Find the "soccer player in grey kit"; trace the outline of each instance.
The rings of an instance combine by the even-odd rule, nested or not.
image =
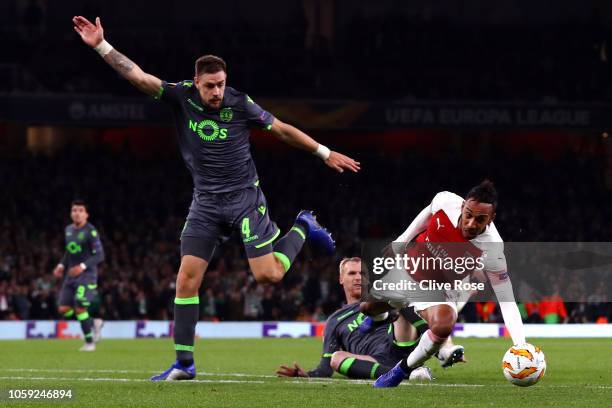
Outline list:
[[[110,66],[142,92],[168,103],[173,110],[181,154],[194,180],[193,198],[181,238],[181,263],[177,277],[174,317],[174,339],[177,360],[171,367],[159,375],[152,377],[153,381],[194,379],[196,372],[193,357],[195,329],[199,311],[198,289],[217,245],[225,241],[234,229],[241,234],[250,267],[256,280],[261,283],[275,283],[281,280],[307,239],[316,246],[330,253],[336,248],[330,233],[320,225],[310,211],[299,212],[293,227],[280,239],[280,231],[270,219],[266,201],[260,187],[249,144],[250,127],[264,128],[284,142],[317,155],[330,167],[339,172],[346,170],[358,172],[360,164],[352,159],[329,149],[294,127],[279,120],[257,105],[248,95],[226,86],[226,64],[220,57],[208,55],[196,59],[194,79],[171,84],[147,73],[104,40],[103,30],[99,17],[92,23],[82,16],[73,17],[74,28],[85,43],[96,50]]]
[[[102,321],[98,318],[96,324],[88,312],[88,308],[96,292],[97,284],[97,270],[98,264],[104,261],[104,251],[97,230],[88,220],[89,216],[85,202],[81,200],[74,200],[71,204],[71,214],[72,224],[66,226],[64,234],[66,243],[64,256],[53,272],[55,277],[60,278],[67,272],[59,295],[58,312],[65,318],[75,317],[80,322],[85,342],[79,351],[95,351],[94,340],[98,339]]]

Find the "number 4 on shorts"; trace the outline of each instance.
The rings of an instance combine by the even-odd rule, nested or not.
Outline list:
[[[245,238],[249,238],[250,236],[250,222],[248,217],[245,217],[244,219],[243,217],[241,231]]]

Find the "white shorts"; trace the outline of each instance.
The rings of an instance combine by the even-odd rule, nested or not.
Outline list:
[[[416,286],[415,290],[377,290],[373,286],[369,293],[374,299],[387,301],[389,305],[397,309],[408,306],[414,307],[416,312],[438,305],[444,304],[452,307],[457,314],[465,305],[471,295],[471,291],[453,290],[427,291],[419,289],[418,282],[414,281],[409,273],[404,270],[398,269],[391,269],[380,281],[384,283],[399,282],[403,280],[415,282]],[[469,281],[469,277],[465,277],[464,281]]]
[[[454,310],[457,315],[458,313],[458,306],[456,302],[413,302],[409,303],[409,307],[414,307],[415,312],[419,312],[435,306],[442,305],[446,305],[450,307]]]

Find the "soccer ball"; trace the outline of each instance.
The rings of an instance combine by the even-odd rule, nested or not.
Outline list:
[[[546,368],[546,363],[544,354],[540,348],[527,343],[513,346],[505,353],[502,362],[502,367],[504,375],[508,381],[515,385],[525,387],[533,385],[539,381],[544,376]]]

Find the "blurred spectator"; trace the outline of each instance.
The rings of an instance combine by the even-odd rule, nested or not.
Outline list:
[[[317,306],[312,316],[312,321],[319,322],[323,322],[327,320],[327,315],[324,314],[321,306]]]
[[[486,323],[495,321],[497,317],[495,313],[497,307],[497,303],[492,301],[487,302],[478,302],[476,305],[477,314],[480,322]]]
[[[242,290],[244,301],[244,317],[248,320],[257,320],[263,315],[262,304],[262,298],[263,290],[262,286],[257,285],[257,283],[253,280],[247,288],[243,288]]]
[[[569,323],[588,323],[587,309],[587,305],[585,301],[581,303],[576,303],[570,304],[571,308],[569,319]]]
[[[587,307],[588,315],[590,321],[609,321],[611,312],[610,303],[608,303],[606,297],[605,288],[603,285],[598,288],[597,292],[588,296],[587,301],[588,302]]]
[[[12,310],[11,305],[10,296],[8,292],[8,286],[6,281],[0,283],[0,319],[9,319],[12,314]]]
[[[299,311],[295,319],[297,321],[308,322],[313,320],[311,314],[310,314],[306,305],[302,305],[299,307]]]
[[[539,313],[544,323],[550,324],[565,323],[568,321],[568,316],[563,299],[559,294],[552,295],[543,297],[539,305]]]
[[[534,301],[530,302],[524,302],[519,305],[519,308],[524,321],[530,323],[540,323],[541,319],[539,303]]]
[[[30,315],[30,302],[28,298],[28,287],[24,285],[25,286],[16,286],[14,290],[14,294],[12,296],[12,301],[13,309],[15,313],[17,319],[22,320],[28,320]]]

